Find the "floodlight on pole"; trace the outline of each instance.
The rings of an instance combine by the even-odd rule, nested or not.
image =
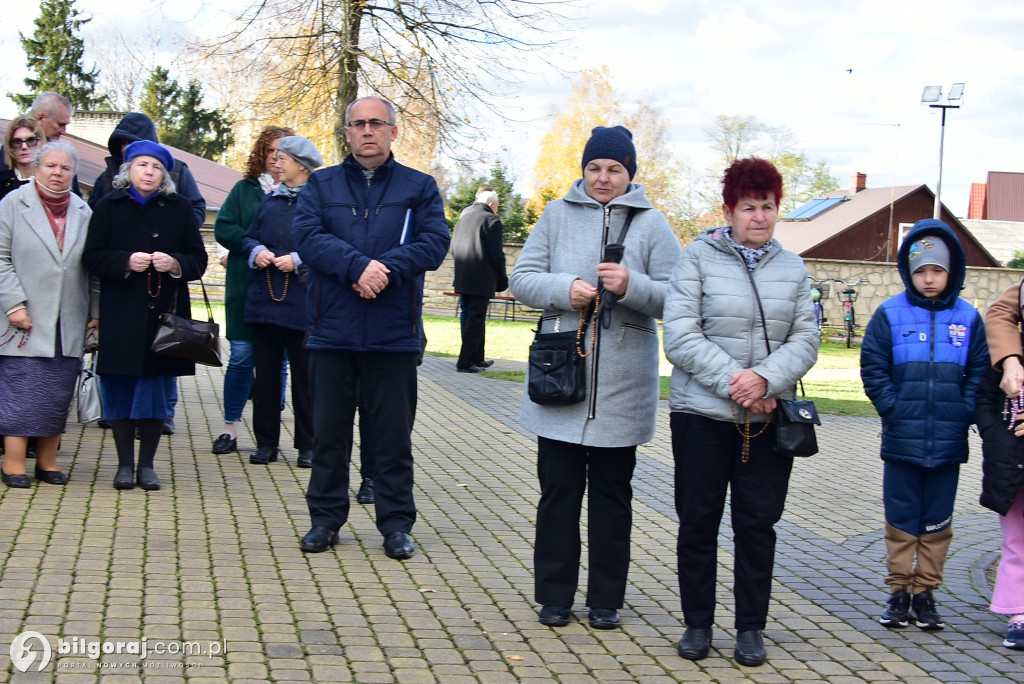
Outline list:
[[[943,156],[946,109],[960,108],[962,100],[965,84],[961,82],[952,84],[944,105],[942,101],[942,85],[925,86],[921,99],[922,104],[926,104],[931,108],[937,108],[942,110],[940,133],[938,181],[936,187],[933,216],[936,220],[941,218],[941,190],[943,170]]]

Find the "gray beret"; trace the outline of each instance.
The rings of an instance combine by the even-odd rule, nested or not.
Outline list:
[[[285,153],[301,164],[310,171],[312,171],[323,165],[323,160],[320,154],[314,145],[309,139],[299,136],[286,136],[281,138],[278,147],[278,151]]]

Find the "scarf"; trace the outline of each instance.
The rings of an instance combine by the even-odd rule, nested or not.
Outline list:
[[[770,239],[766,244],[759,248],[752,248],[741,245],[735,241],[732,235],[732,226],[725,227],[724,234],[727,240],[741,255],[744,258],[747,268],[752,271],[763,257],[771,250],[774,245],[774,238]]]
[[[147,197],[143,197],[133,186],[129,185],[126,189],[126,193],[140,205],[145,206],[149,200],[155,197],[159,192],[153,192]]]
[[[49,190],[43,186],[36,180],[36,188],[57,242],[58,248],[62,251],[65,233],[67,212],[71,198],[70,188],[60,193]]]
[[[264,194],[270,194],[273,190],[276,184],[275,179],[268,173],[265,172],[256,178]]]
[[[294,186],[287,186],[283,183],[281,183],[276,190],[277,195],[285,197],[289,202],[289,204],[294,203],[304,187],[305,183]]]

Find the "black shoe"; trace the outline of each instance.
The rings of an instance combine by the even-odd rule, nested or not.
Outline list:
[[[937,614],[936,603],[931,591],[927,590],[913,596],[911,602],[916,624],[920,629],[928,631],[944,629],[945,625],[938,613]]]
[[[101,419],[96,422],[97,426],[103,429],[110,429],[110,422],[104,419]]]
[[[212,448],[212,453],[221,455],[231,453],[237,451],[237,439],[231,437],[228,433],[223,433],[214,441]]]
[[[36,464],[34,475],[36,479],[51,485],[66,485],[69,479],[66,474],[59,470],[53,471],[43,470]]]
[[[479,366],[473,365],[465,368],[461,367],[456,368],[457,372],[464,373],[477,373],[484,369]]]
[[[159,490],[161,487],[161,483],[155,471],[152,467],[141,467],[137,469],[136,480],[141,489],[149,491]]]
[[[703,659],[708,656],[712,637],[712,628],[701,628],[689,627],[685,631],[683,636],[677,644],[677,652],[679,656],[685,659],[694,661]]]
[[[383,546],[387,557],[394,559],[407,559],[413,557],[415,550],[415,546],[411,537],[408,533],[401,531],[393,531],[384,536]]]
[[[162,433],[164,435],[174,435],[176,430],[175,429],[175,425],[173,417],[166,419],[163,424]]]
[[[615,609],[592,608],[589,612],[588,619],[589,625],[595,629],[614,629],[620,627],[620,617]]]
[[[126,467],[119,467],[114,477],[113,486],[116,489],[122,490],[133,489],[135,485],[135,474],[133,468],[125,466]]]
[[[539,612],[538,619],[541,624],[548,626],[558,627],[565,626],[569,623],[570,615],[570,611],[568,607],[553,605],[545,605]]]
[[[298,457],[296,463],[297,467],[302,468],[312,468],[313,451],[309,449],[303,449],[298,451]]]
[[[8,487],[13,488],[31,488],[32,484],[31,478],[26,474],[7,474],[0,469],[0,481]]]
[[[734,654],[735,660],[742,665],[752,667],[761,666],[766,660],[766,653],[761,634],[759,630],[747,630],[738,633]]]
[[[278,448],[272,447],[259,447],[258,449],[250,454],[250,463],[253,464],[266,465],[271,462],[276,462],[278,459],[279,452]]]
[[[485,369],[490,367],[494,364],[494,360],[485,360],[474,365],[482,369]]]
[[[360,504],[370,504],[375,502],[374,482],[372,478],[363,478],[359,489],[356,496],[356,501]]]
[[[302,539],[300,543],[300,549],[305,552],[316,553],[325,552],[338,543],[340,540],[338,532],[324,526],[313,526],[307,534]]]
[[[878,620],[881,625],[891,628],[903,628],[909,625],[909,611],[911,600],[910,594],[904,588],[891,594],[887,602],[887,606],[885,610]]]

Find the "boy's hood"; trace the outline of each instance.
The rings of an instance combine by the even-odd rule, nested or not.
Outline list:
[[[899,272],[906,288],[908,297],[913,304],[925,308],[943,309],[950,308],[956,302],[963,287],[966,271],[966,253],[952,229],[945,223],[936,219],[926,219],[916,222],[904,239],[900,247],[897,260]],[[939,299],[931,300],[924,297],[914,288],[909,267],[909,251],[912,244],[922,237],[928,235],[935,236],[943,240],[949,249],[951,259],[947,288]]]

